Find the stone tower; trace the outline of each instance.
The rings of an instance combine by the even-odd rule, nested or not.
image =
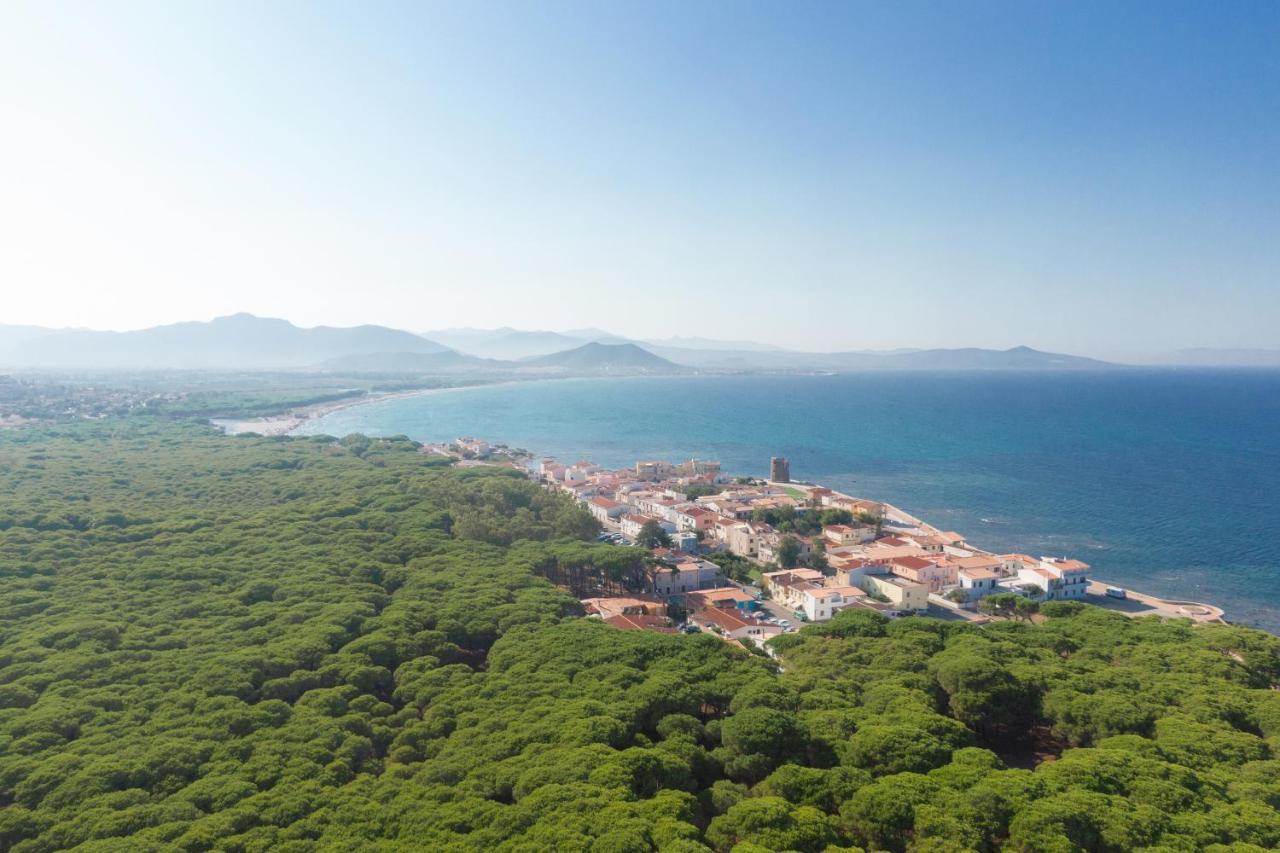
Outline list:
[[[771,457],[770,464],[770,481],[784,483],[790,482],[789,461],[784,457]]]

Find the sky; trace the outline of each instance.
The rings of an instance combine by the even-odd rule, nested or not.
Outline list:
[[[747,339],[810,350],[1022,345],[1098,356],[1189,347],[1278,347],[1280,320],[1280,5],[1273,2],[718,2],[253,3],[5,2],[0,18],[0,323],[127,329],[246,311],[306,325],[378,323],[417,331],[462,326],[562,329],[591,326],[634,337],[679,335]]]

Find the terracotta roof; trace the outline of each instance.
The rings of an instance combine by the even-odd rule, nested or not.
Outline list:
[[[906,568],[917,570],[937,566],[933,561],[917,556],[906,556],[892,560],[893,564]]]
[[[604,620],[609,624],[624,630],[648,630],[663,633],[676,633],[676,629],[670,626],[664,618],[655,616],[641,615],[617,615]]]
[[[997,573],[989,569],[983,568],[965,568],[963,567],[959,569],[958,574],[971,580],[989,579],[998,577]]]
[[[693,621],[713,624],[727,631],[734,631],[749,627],[761,627],[760,623],[753,620],[744,619],[733,610],[722,608],[709,608],[698,612],[691,617]]]
[[[753,596],[735,587],[722,587],[706,590],[693,591],[686,593],[686,600],[691,607],[695,607],[700,604],[704,606],[717,606],[725,602],[747,602],[755,600]]]
[[[952,562],[960,568],[967,569],[988,568],[1001,565],[1002,561],[999,557],[980,555],[974,555],[976,556],[952,558]]]
[[[581,600],[588,614],[595,613],[607,618],[624,613],[629,611],[633,613],[641,612],[651,614],[660,615],[666,612],[666,603],[659,598],[650,596],[619,596],[615,597],[600,597]]]

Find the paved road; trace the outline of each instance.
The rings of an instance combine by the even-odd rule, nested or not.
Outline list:
[[[1102,581],[1090,580],[1086,602],[1132,616],[1146,616],[1157,615],[1168,618],[1190,618],[1198,622],[1211,622],[1220,620],[1224,615],[1222,609],[1214,606],[1192,602],[1164,600],[1128,589],[1125,599],[1114,598],[1104,595],[1108,584]]]
[[[952,621],[968,621],[980,624],[990,622],[990,617],[984,614],[964,610],[957,607],[952,607],[936,602],[931,599],[928,606],[928,615],[932,617]]]
[[[794,627],[801,623],[795,618],[793,610],[785,606],[781,603],[770,599],[761,600],[761,609],[766,612],[768,616],[774,616],[791,622]]]

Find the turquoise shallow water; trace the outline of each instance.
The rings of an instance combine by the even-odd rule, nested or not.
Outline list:
[[[306,424],[305,433],[403,435],[425,441],[475,435],[566,459],[588,458],[611,466],[628,465],[638,458],[719,458],[729,472],[763,475],[771,455],[789,456],[794,477],[889,501],[991,549],[1074,555],[1092,564],[1097,577],[1159,595],[1209,601],[1226,607],[1230,619],[1280,632],[1280,371],[1134,371],[1096,373],[874,373],[828,376],[736,376],[571,380],[504,385],[392,400],[344,409]]]

